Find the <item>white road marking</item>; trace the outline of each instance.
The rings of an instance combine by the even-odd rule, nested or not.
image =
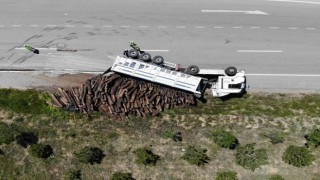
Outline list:
[[[158,26],[158,28],[167,28],[167,26]]]
[[[186,26],[176,26],[176,28],[186,28]]]
[[[124,25],[120,26],[120,28],[129,28],[131,27],[127,25]]]
[[[13,24],[12,27],[22,27],[22,25],[19,25]]]
[[[279,27],[269,27],[269,29],[279,29]]]
[[[243,27],[239,26],[235,26],[237,27],[231,27],[234,29],[241,29]]]
[[[143,49],[142,51],[156,52],[169,52],[169,50],[147,50]]]
[[[5,27],[4,25],[0,25],[0,28]]]
[[[116,58],[112,56],[106,56],[109,58],[113,60],[117,59]]]
[[[214,26],[215,29],[221,29],[225,27],[222,26]]]
[[[307,30],[315,30],[317,28],[304,28]]]
[[[101,27],[110,28],[113,26],[109,25],[104,25]]]
[[[28,25],[31,27],[39,27],[39,25]]]
[[[246,74],[246,76],[271,76],[286,77],[320,77],[320,74]]]
[[[201,29],[206,28],[203,26],[197,26],[194,28]]]
[[[288,27],[288,29],[293,30],[299,29],[296,27]]]
[[[34,47],[35,49],[42,50],[55,50],[56,52],[57,48],[40,48]],[[26,48],[22,47],[19,47],[14,49],[18,50],[28,50]]]
[[[149,26],[139,26],[139,28],[149,28]]]
[[[280,50],[237,50],[237,52],[244,53],[280,53],[284,51]]]
[[[310,1],[306,1],[292,0],[266,0],[268,1],[283,2],[299,3],[314,4],[320,4],[320,2]]]
[[[255,27],[249,27],[252,29],[260,29],[262,27],[258,27],[254,26]]]
[[[208,13],[242,13],[246,14],[261,15],[270,15],[270,14],[263,12],[259,10],[251,11],[235,10],[201,10],[201,12]]]

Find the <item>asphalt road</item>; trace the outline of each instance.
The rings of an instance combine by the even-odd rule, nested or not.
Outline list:
[[[179,63],[186,66],[195,64],[202,68],[225,68],[231,65],[246,71],[251,89],[255,90],[276,91],[300,91],[305,90],[318,91],[320,87],[320,26],[320,0],[303,0],[299,1],[285,0],[199,0],[195,1],[189,0],[123,0],[119,1],[95,0],[88,1],[82,0],[30,0],[26,2],[22,0],[13,1],[9,0],[1,0],[0,33],[1,37],[0,48],[0,70],[25,69],[34,69],[40,71],[46,71],[46,75],[62,73],[89,71],[104,71],[111,65],[113,56],[121,55],[123,50],[128,48],[128,40],[135,40],[144,50],[151,50],[151,55],[162,55],[167,61]],[[1,72],[0,77],[0,87],[17,87],[40,86],[47,83],[43,81],[37,81],[37,72],[18,73],[14,72]],[[22,48],[24,44],[29,44],[40,49],[40,54],[36,55],[26,51]],[[59,52],[54,48],[62,48],[77,50],[77,52]]]

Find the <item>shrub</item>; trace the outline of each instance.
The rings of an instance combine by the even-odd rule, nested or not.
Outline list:
[[[132,174],[130,173],[117,172],[113,174],[110,180],[134,180],[136,179],[132,178]]]
[[[76,157],[80,162],[88,164],[92,164],[91,165],[95,163],[100,164],[103,159],[105,156],[102,150],[96,147],[85,147],[79,151],[74,153]]]
[[[14,141],[14,132],[12,130],[7,124],[0,122],[0,145],[3,144],[9,144]]]
[[[0,149],[0,155],[4,155],[4,151],[3,153],[2,149]]]
[[[50,157],[53,153],[53,150],[51,146],[50,145],[38,144],[34,144],[30,146],[29,151],[30,155],[34,157],[41,158],[46,158]]]
[[[182,158],[183,159],[187,161],[191,164],[194,164],[198,166],[203,165],[208,162],[209,158],[205,153],[206,151],[205,149],[201,150],[202,149],[198,149],[193,146],[189,146],[186,150]]]
[[[253,171],[260,166],[268,163],[268,159],[267,154],[265,149],[255,149],[255,144],[248,144],[243,147],[239,146],[238,148],[237,146],[235,157],[237,165],[238,164],[244,167]]]
[[[144,148],[140,148],[134,151],[134,153],[137,157],[136,162],[137,164],[150,165],[155,165],[156,163],[160,158],[161,157],[152,153],[154,152],[152,152],[150,147],[142,147]]]
[[[32,132],[23,132],[19,134],[18,134],[15,139],[16,139],[17,143],[18,144],[25,148],[30,145],[35,144],[38,142],[38,136]]]
[[[297,167],[307,166],[311,164],[314,159],[314,157],[309,150],[305,147],[300,147],[292,145],[287,148],[282,157],[282,160],[289,164],[290,164]]]
[[[306,145],[309,147],[309,146],[313,146],[316,147],[320,146],[320,129],[315,129],[307,135],[305,137],[307,141],[308,141]]]
[[[70,170],[72,171],[68,171],[65,175],[64,179],[67,180],[80,180],[81,178],[81,170]]]
[[[238,180],[237,175],[237,173],[233,171],[228,171],[224,172],[218,172],[216,177],[215,180]]]
[[[270,142],[273,144],[283,143],[285,139],[285,134],[281,132],[277,131],[273,131],[275,132],[272,132],[268,134],[264,134],[262,135],[270,139]]]
[[[271,180],[285,180],[282,176],[278,175],[273,175],[268,179]]]
[[[222,130],[215,130],[210,133],[209,138],[212,140],[221,147],[225,148],[234,149],[239,145],[239,143],[237,139],[232,133]]]

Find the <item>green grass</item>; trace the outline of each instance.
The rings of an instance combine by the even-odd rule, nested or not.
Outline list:
[[[301,168],[290,165],[282,160],[283,152],[292,144],[303,146],[306,141],[304,136],[315,128],[320,128],[319,112],[320,108],[319,94],[298,95],[282,94],[248,94],[243,98],[237,98],[224,101],[218,99],[210,98],[207,104],[200,103],[197,107],[166,110],[160,117],[150,118],[131,117],[124,120],[114,120],[106,118],[97,113],[88,118],[80,114],[63,111],[47,105],[50,100],[49,94],[33,90],[21,91],[10,89],[2,90],[0,94],[0,120],[2,124],[16,135],[20,132],[34,132],[39,137],[39,143],[48,144],[53,148],[53,155],[45,159],[32,157],[28,152],[28,148],[23,148],[16,142],[1,145],[0,164],[0,179],[63,179],[71,172],[81,172],[81,179],[110,179],[115,172],[121,172],[130,173],[134,179],[214,179],[218,172],[227,171],[235,172],[239,179],[268,179],[275,173],[280,173],[284,179],[311,179],[318,176],[314,170],[320,165],[320,154],[317,148],[309,148],[315,158],[311,165]],[[237,164],[235,160],[236,151],[220,147],[208,138],[207,133],[218,127],[221,127],[236,136],[241,145],[256,143],[255,149],[265,149],[268,156],[268,163],[252,171]],[[86,147],[99,147],[106,155],[101,163],[92,165],[79,162],[73,153]],[[181,158],[188,146],[193,146],[208,150],[204,153],[211,159],[203,166],[197,166],[189,163]],[[152,152],[162,158],[153,166],[143,166],[136,163],[137,158],[134,151],[144,146],[152,146]],[[181,132],[183,141],[179,142],[172,141],[172,135],[176,132]],[[255,128],[245,126],[249,124],[253,126],[256,122],[260,126]],[[273,140],[279,143],[279,136],[282,143],[272,144]],[[249,117],[244,122],[242,116]],[[282,134],[276,134],[285,130],[289,130]],[[77,176],[71,173],[70,177]],[[275,119],[281,118],[281,122]]]
[[[320,109],[320,94],[313,94],[303,95],[302,97],[294,96],[290,96],[282,94],[269,94],[265,95],[257,94],[248,94],[241,98],[234,98],[226,101],[216,98],[209,98],[209,104],[201,104],[200,102],[198,108],[189,109],[187,113],[194,114],[209,114],[222,115],[233,114],[240,115],[257,116],[280,117],[291,117],[299,114],[299,111],[301,111],[306,115],[312,117],[317,117]],[[183,109],[179,109],[175,110],[171,110],[168,114],[184,114],[186,111]]]

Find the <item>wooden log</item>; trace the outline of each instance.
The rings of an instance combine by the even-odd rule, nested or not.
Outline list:
[[[60,102],[59,98],[56,98],[58,97],[54,94],[51,94],[51,97],[55,106],[60,108],[64,107],[63,102]]]

